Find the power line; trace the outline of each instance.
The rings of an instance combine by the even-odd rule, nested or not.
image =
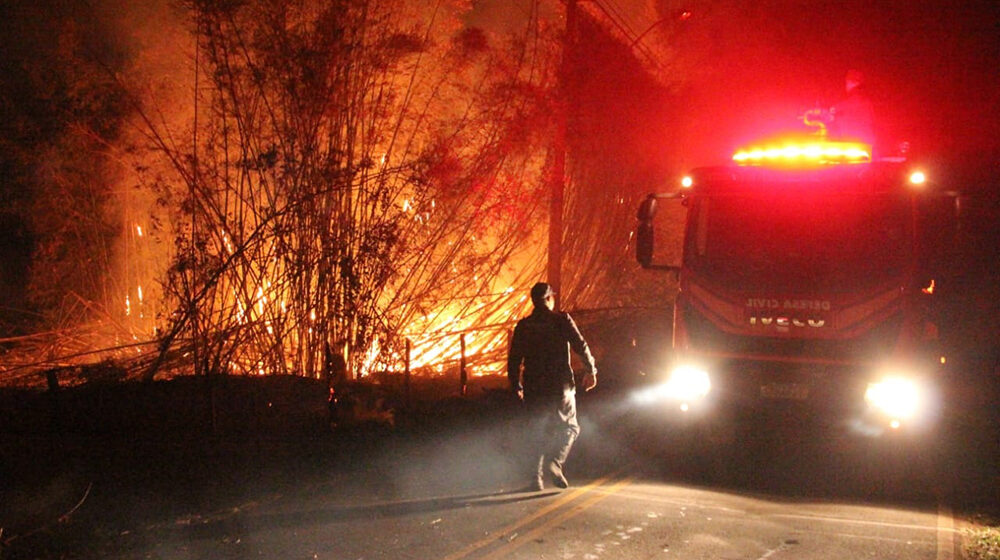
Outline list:
[[[631,27],[627,21],[616,10],[605,5],[608,0],[592,0],[592,3],[606,16],[609,21],[627,41],[627,46],[631,46],[632,50],[644,57],[648,63],[658,70],[664,68],[665,64],[656,53],[638,41],[640,37]]]
[[[635,31],[636,27],[634,18],[628,17],[629,11],[622,8],[621,7],[620,3],[614,0],[603,0],[603,2],[609,10],[614,13],[623,26],[629,30],[631,36],[635,36]]]

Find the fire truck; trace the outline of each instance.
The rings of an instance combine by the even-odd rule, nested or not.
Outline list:
[[[727,165],[696,169],[685,177],[676,191],[649,195],[639,206],[635,255],[643,268],[674,271],[679,289],[673,309],[672,359],[659,382],[642,391],[644,401],[660,403],[679,414],[701,415],[732,411],[798,410],[877,433],[910,433],[933,422],[936,412],[935,386],[945,360],[941,353],[931,306],[937,281],[926,257],[940,247],[940,225],[930,217],[940,214],[941,189],[903,157],[874,159],[869,144],[828,140],[822,136],[802,136],[739,149]],[[654,238],[660,230],[656,216],[670,200],[681,203],[685,215],[680,263],[662,264],[654,253]]]

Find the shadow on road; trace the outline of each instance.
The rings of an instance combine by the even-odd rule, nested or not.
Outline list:
[[[171,527],[171,531],[184,533],[190,538],[220,538],[255,527],[280,528],[295,528],[328,524],[332,522],[398,517],[407,515],[530,501],[548,497],[559,492],[528,492],[527,489],[449,497],[441,497],[359,505],[344,504],[299,511],[255,514],[240,512],[226,518],[209,520],[201,523]]]

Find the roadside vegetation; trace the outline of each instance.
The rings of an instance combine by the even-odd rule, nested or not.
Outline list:
[[[968,560],[1000,560],[1000,519],[979,517],[973,520],[977,523],[975,528],[966,530],[963,536],[963,556]]]

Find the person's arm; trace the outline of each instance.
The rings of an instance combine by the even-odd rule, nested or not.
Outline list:
[[[583,379],[583,386],[585,391],[589,391],[595,387],[597,383],[597,372],[596,363],[588,345],[579,330],[575,322],[569,314],[564,314],[567,325],[567,337],[572,350],[582,359],[585,369],[585,373]]]

